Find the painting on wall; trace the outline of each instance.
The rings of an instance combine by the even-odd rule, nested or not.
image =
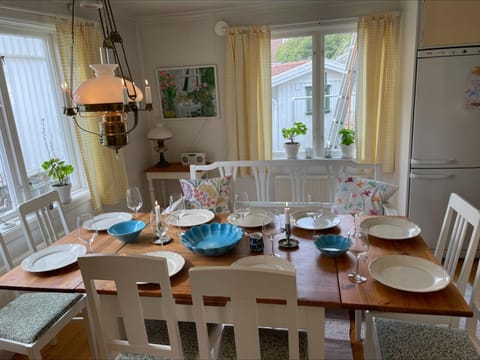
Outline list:
[[[213,65],[205,65],[201,66],[197,66],[166,68],[156,68],[156,74],[160,96],[161,112],[162,119],[212,118],[218,118],[218,99],[216,73],[216,67]]]

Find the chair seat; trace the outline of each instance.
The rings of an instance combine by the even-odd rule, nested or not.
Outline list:
[[[480,359],[475,347],[466,332],[458,329],[431,325],[413,323],[404,321],[381,318],[373,318],[374,324],[383,360],[410,359],[421,359],[425,360],[432,359],[472,360],[476,359]]]
[[[10,302],[0,310],[0,338],[11,340],[27,344],[32,344],[52,325],[80,300],[85,296],[80,294],[58,293],[27,293],[21,295]]]
[[[261,359],[282,360],[289,360],[288,343],[288,331],[280,329],[260,328],[259,331],[260,346],[261,352]],[[231,360],[236,359],[234,328],[233,326],[225,326],[222,333],[221,341],[219,351],[219,359],[227,359]],[[308,359],[307,333],[306,332],[299,332],[299,337],[300,359]]]

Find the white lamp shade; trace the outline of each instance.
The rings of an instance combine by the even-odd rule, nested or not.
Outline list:
[[[114,76],[114,72],[118,64],[93,64],[89,66],[95,71],[95,78],[89,79],[80,84],[73,92],[73,101],[78,105],[104,104],[123,103],[123,88],[124,86],[123,79]],[[134,94],[133,87],[135,87],[137,98],[136,96],[135,102],[141,102],[143,99],[143,94],[141,90],[129,80],[125,80],[125,85],[127,86],[129,94]],[[129,103],[134,100],[128,99]]]
[[[147,138],[151,140],[165,140],[170,139],[173,137],[173,133],[166,127],[165,128],[164,124],[160,123],[161,124],[157,124],[154,128],[150,129],[147,135]]]

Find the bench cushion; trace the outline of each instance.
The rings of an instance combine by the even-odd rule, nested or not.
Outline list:
[[[186,200],[189,207],[193,209],[208,209],[218,214],[230,213],[229,201],[231,189],[231,182],[230,177],[217,177],[219,178],[203,179],[180,179],[180,183]]]
[[[353,208],[361,209],[362,201],[362,195],[365,201],[365,212],[370,215],[384,215],[383,204],[398,190],[398,186],[377,180],[365,178],[357,176],[345,174],[342,173],[338,175],[336,182],[336,190],[334,198],[334,204],[332,211],[336,214],[348,214],[350,209]],[[356,193],[358,201],[352,202],[349,199],[349,193]]]

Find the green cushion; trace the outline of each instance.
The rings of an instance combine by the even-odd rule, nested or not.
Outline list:
[[[404,321],[380,318],[374,318],[374,321],[383,360],[412,359],[435,360],[440,359],[445,360],[449,359],[456,360],[469,360],[480,359],[480,357],[465,331],[446,327],[414,323]]]
[[[33,343],[53,324],[69,309],[77,303],[84,295],[79,294],[57,293],[47,293],[34,292],[23,294],[13,300],[0,310],[0,338],[11,340],[27,344]]]

